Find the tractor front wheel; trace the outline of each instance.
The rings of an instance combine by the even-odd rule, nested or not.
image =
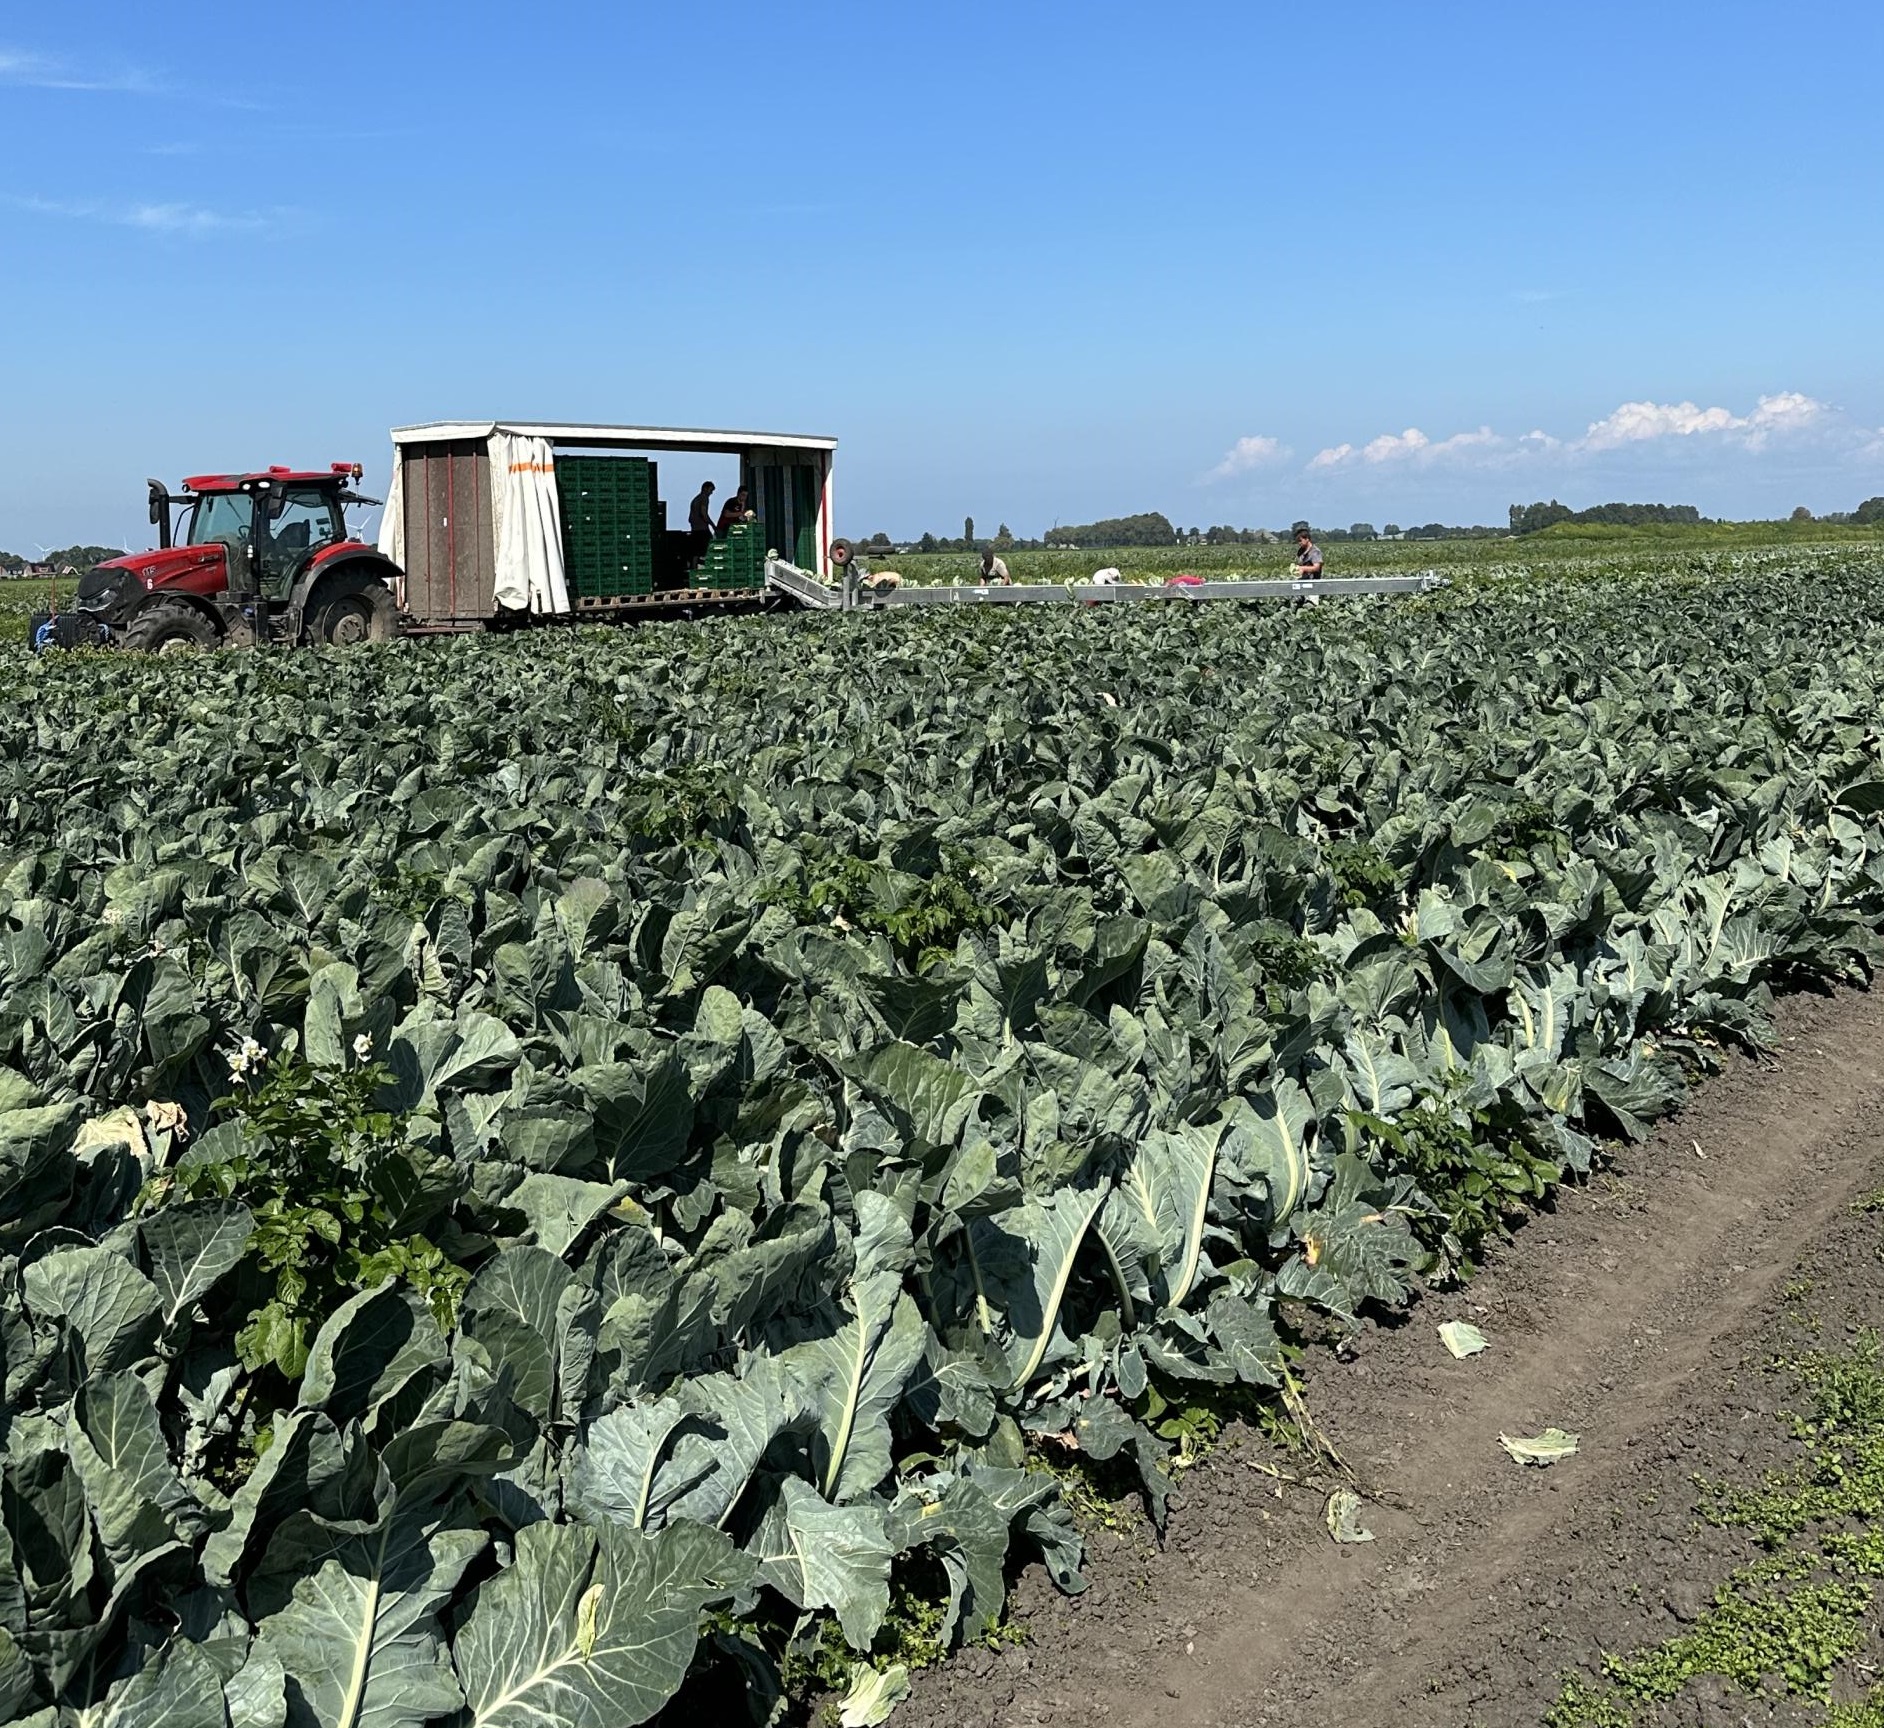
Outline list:
[[[362,575],[338,577],[319,590],[307,616],[306,637],[312,644],[340,646],[391,640],[397,630],[397,608],[391,591],[378,578]]]
[[[124,632],[124,644],[128,649],[162,655],[198,652],[218,647],[220,633],[215,623],[201,611],[183,601],[160,599],[146,606],[133,617]]]

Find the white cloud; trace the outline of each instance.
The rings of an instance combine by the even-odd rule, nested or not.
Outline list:
[[[1770,436],[1791,434],[1819,425],[1831,411],[1827,405],[1799,392],[1786,392],[1777,395],[1762,397],[1752,414],[1746,420],[1746,441],[1751,448],[1761,448]]]
[[[1261,467],[1272,465],[1287,458],[1292,453],[1276,438],[1258,435],[1240,438],[1221,462],[1204,477],[1205,484],[1227,480]]]
[[[119,204],[93,200],[63,200],[7,195],[0,202],[32,213],[126,227],[163,235],[194,237],[233,232],[262,232],[278,225],[282,213],[226,212],[180,202]]]
[[[1414,456],[1429,447],[1430,441],[1418,428],[1409,428],[1400,435],[1382,435],[1368,442],[1359,452],[1361,460],[1371,463],[1380,463]]]
[[[1308,464],[1310,470],[1340,468],[1357,461],[1375,465],[1411,460],[1423,464],[1495,450],[1503,441],[1488,427],[1454,435],[1436,443],[1416,426],[1398,434],[1382,434],[1359,448],[1347,443],[1321,450]]]
[[[1750,415],[1738,416],[1725,407],[1700,408],[1696,403],[1658,404],[1650,401],[1626,402],[1606,418],[1592,423],[1574,447],[1588,451],[1600,451],[1666,438],[1732,434],[1751,448],[1760,449],[1773,437],[1791,434],[1818,423],[1830,412],[1827,405],[1797,391],[1762,397]]]
[[[132,207],[115,218],[126,225],[154,232],[169,234],[201,235],[234,230],[255,231],[270,226],[270,218],[254,214],[221,212],[181,203],[143,204]]]
[[[1430,447],[1427,452],[1428,457],[1439,459],[1481,450],[1491,450],[1503,443],[1502,438],[1485,425],[1475,431],[1457,434]]]
[[[1684,437],[1727,430],[1741,423],[1725,408],[1702,409],[1692,402],[1664,405],[1645,401],[1625,403],[1604,419],[1591,423],[1579,444],[1582,449],[1601,450],[1668,437]]]
[[[149,75],[134,69],[106,73],[76,68],[62,60],[32,52],[0,47],[0,83],[31,88],[75,92],[149,94],[156,92],[157,85]]]
[[[1444,463],[1468,463],[1490,468],[1510,468],[1537,457],[1573,458],[1595,456],[1670,440],[1703,439],[1748,452],[1759,452],[1780,441],[1817,440],[1831,447],[1858,448],[1875,456],[1884,445],[1884,431],[1858,427],[1828,404],[1796,390],[1760,397],[1755,407],[1743,415],[1721,406],[1703,407],[1690,400],[1666,405],[1649,400],[1629,401],[1588,426],[1582,437],[1560,438],[1540,428],[1510,439],[1485,426],[1436,441],[1417,427],[1378,436],[1360,445],[1345,442],[1322,449],[1305,465],[1309,472],[1343,470],[1361,466],[1408,465],[1421,470]]]

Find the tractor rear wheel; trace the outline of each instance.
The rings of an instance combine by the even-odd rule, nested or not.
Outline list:
[[[339,575],[319,589],[307,616],[306,637],[312,644],[341,646],[391,640],[397,629],[397,607],[390,589],[377,578],[364,575]]]
[[[191,653],[215,648],[220,643],[220,633],[215,623],[201,611],[185,602],[172,599],[159,599],[142,608],[131,620],[124,632],[124,645],[131,650],[159,654]]]

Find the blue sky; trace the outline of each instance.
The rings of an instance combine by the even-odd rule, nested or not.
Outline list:
[[[1884,167],[1884,9],[1862,4],[1479,4],[882,5],[408,4],[354,11],[68,2],[0,15],[0,548],[143,536],[141,479],[226,467],[360,458],[383,485],[392,424],[461,415],[752,427],[837,434],[841,529],[957,532],[964,514],[1026,534],[1100,514],[1160,508],[1182,524],[1498,520],[1514,500],[1667,499],[1734,516],[1848,508],[1884,488],[1884,240],[1875,190]]]

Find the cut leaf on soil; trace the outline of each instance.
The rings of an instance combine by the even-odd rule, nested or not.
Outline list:
[[[1456,1359],[1465,1360],[1488,1349],[1488,1342],[1481,1331],[1469,1323],[1453,1321],[1438,1326],[1438,1334],[1447,1351]]]
[[[879,1728],[906,1697],[910,1689],[908,1669],[901,1663],[879,1672],[866,1664],[858,1664],[852,1668],[851,1688],[840,1705],[841,1728]]]
[[[1325,1520],[1331,1536],[1335,1542],[1346,1545],[1370,1543],[1376,1539],[1373,1532],[1363,1527],[1360,1522],[1363,1506],[1361,1498],[1351,1490],[1339,1489],[1330,1496],[1325,1509]]]
[[[1518,1463],[1547,1467],[1578,1452],[1580,1436],[1552,1427],[1534,1437],[1517,1437],[1501,1434],[1500,1443],[1509,1456]]]

